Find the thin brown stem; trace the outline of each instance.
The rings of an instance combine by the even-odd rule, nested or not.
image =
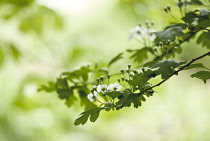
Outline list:
[[[178,73],[184,69],[189,66],[196,61],[206,56],[210,55],[210,51],[198,57],[191,60],[190,62],[183,66],[172,74],[170,75],[168,79],[165,79],[160,82],[157,84],[147,89],[146,89],[143,91],[139,93],[139,96],[147,91],[152,89],[158,86],[159,86],[173,76],[178,74]]]

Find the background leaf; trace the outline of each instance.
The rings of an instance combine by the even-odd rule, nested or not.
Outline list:
[[[123,58],[123,56],[122,58],[123,53],[120,53],[116,56],[109,62],[108,67],[109,67],[114,63]]]

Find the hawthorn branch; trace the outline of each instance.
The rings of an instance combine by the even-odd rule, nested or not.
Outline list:
[[[172,74],[170,75],[168,79],[165,79],[160,82],[157,84],[147,89],[146,89],[138,94],[139,96],[147,91],[152,89],[156,87],[161,85],[163,83],[169,79],[173,76],[178,74],[179,72],[183,70],[187,67],[189,66],[196,61],[200,59],[205,57],[206,56],[210,55],[210,51],[198,57],[191,60],[190,62],[183,66]]]

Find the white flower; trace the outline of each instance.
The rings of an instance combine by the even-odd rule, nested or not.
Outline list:
[[[134,38],[136,38],[140,40],[142,40],[144,37],[144,40],[147,40],[154,41],[155,37],[156,37],[155,34],[151,34],[154,32],[155,32],[155,30],[146,28],[141,26],[137,26],[131,30],[131,32],[130,36],[128,40],[130,40]]]
[[[92,103],[95,99],[96,97],[97,99],[98,94],[95,90],[94,92],[87,95],[87,97]]]
[[[107,90],[107,85],[103,84],[105,85],[98,85],[97,88],[97,92],[105,93]]]
[[[114,91],[120,91],[122,88],[122,86],[117,83],[113,83],[115,84],[110,84],[107,88],[107,90]]]

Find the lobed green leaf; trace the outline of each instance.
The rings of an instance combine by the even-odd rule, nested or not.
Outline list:
[[[199,72],[192,74],[191,77],[194,78],[194,77],[200,79],[202,79],[204,82],[205,84],[207,80],[210,79],[210,71],[199,71]]]
[[[156,71],[156,75],[161,75],[162,80],[163,79],[167,79],[174,73],[174,69],[178,67],[179,65],[179,63],[174,60],[164,60],[166,61],[162,61],[158,62],[152,66],[150,67],[153,68],[158,68]]]

